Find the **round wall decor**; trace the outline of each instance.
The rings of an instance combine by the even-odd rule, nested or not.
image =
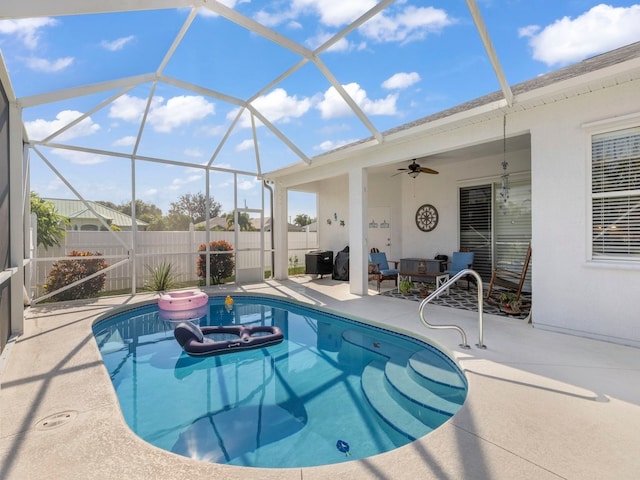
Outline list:
[[[419,229],[423,231],[427,232],[431,231],[436,228],[438,221],[438,212],[436,208],[432,205],[428,204],[424,204],[418,208],[415,217],[416,224]]]

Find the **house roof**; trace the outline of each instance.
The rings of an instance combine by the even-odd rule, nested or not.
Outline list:
[[[224,217],[215,217],[209,219],[210,225],[210,229],[220,228],[226,230],[228,225],[227,219]],[[201,229],[206,228],[206,221],[202,221],[194,225],[194,228]]]
[[[54,206],[58,213],[70,219],[95,220],[102,218],[108,223],[120,227],[132,227],[132,217],[123,213],[93,201],[86,201],[86,204],[80,200],[48,198],[43,198],[43,200],[51,202]],[[149,224],[137,219],[137,226],[146,226]]]

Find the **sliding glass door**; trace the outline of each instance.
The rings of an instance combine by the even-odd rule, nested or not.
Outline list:
[[[460,248],[475,252],[474,268],[487,283],[490,279],[493,267],[498,265],[504,268],[512,267],[516,272],[524,260],[531,237],[531,187],[530,180],[511,180],[508,196],[505,200],[500,183],[488,184],[461,188],[459,192],[460,212]],[[530,266],[524,291],[530,291],[531,266]]]

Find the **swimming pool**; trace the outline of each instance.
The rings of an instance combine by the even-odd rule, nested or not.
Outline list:
[[[147,442],[169,451],[200,460],[235,465],[278,468],[311,466],[342,462],[366,457],[394,449],[425,435],[449,419],[461,406],[466,396],[467,384],[464,375],[451,359],[433,346],[419,340],[314,308],[272,297],[235,296],[235,304],[229,312],[224,305],[224,297],[211,297],[207,314],[198,320],[199,325],[276,325],[285,333],[283,343],[265,348],[202,358],[188,357],[173,337],[174,323],[159,318],[157,305],[140,307],[105,318],[94,325],[94,335],[117,394],[124,417],[132,430]]]

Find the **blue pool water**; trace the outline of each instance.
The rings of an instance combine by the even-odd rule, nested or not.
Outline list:
[[[450,359],[436,348],[418,340],[312,308],[269,297],[237,296],[232,311],[225,310],[224,297],[211,297],[207,314],[197,321],[201,325],[277,325],[286,334],[283,343],[265,348],[194,359],[184,353],[173,336],[174,322],[161,320],[156,305],[136,308],[100,321],[94,326],[94,334],[117,393],[124,416],[131,429],[149,443],[178,454],[210,462],[259,467],[302,467],[342,462],[366,457],[394,449],[428,433],[449,419],[461,406],[466,396],[467,386],[465,376]]]

